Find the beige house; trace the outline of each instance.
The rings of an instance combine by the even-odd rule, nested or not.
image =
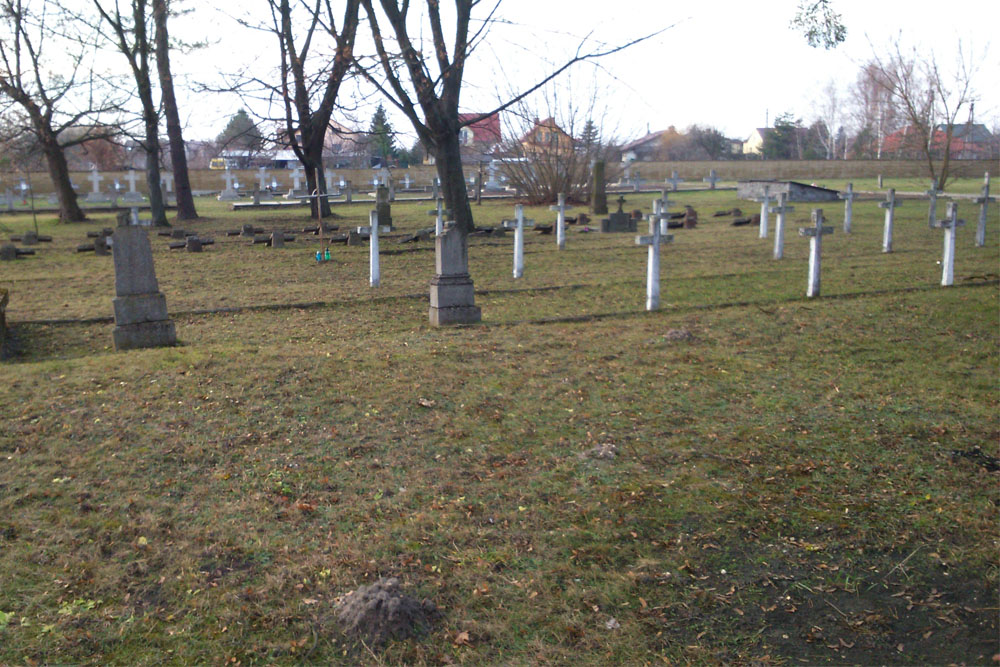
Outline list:
[[[772,130],[772,128],[756,128],[747,140],[743,142],[743,147],[742,151],[744,155],[761,155],[763,150],[763,146],[765,138]]]

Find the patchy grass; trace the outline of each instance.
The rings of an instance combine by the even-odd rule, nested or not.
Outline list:
[[[702,213],[698,230],[678,230],[663,256],[663,310],[642,313],[645,252],[627,235],[571,234],[562,253],[552,237],[529,233],[524,280],[511,279],[511,239],[472,239],[471,266],[485,323],[469,328],[433,329],[426,324],[432,244],[384,245],[383,288],[367,287],[367,248],[334,247],[335,263],[315,265],[316,242],[304,237],[276,252],[220,234],[245,222],[295,229],[306,223],[301,213],[237,215],[211,203],[194,229],[215,236],[217,244],[199,256],[172,252],[154,236],[156,270],[183,345],[115,355],[109,341],[113,280],[111,260],[71,252],[85,230],[110,224],[39,225],[57,239],[34,257],[0,265],[0,286],[10,288],[15,356],[4,365],[0,421],[0,662],[11,663],[624,663],[988,663],[998,651],[998,473],[987,468],[998,451],[997,216],[992,210],[987,248],[973,248],[971,207],[963,206],[954,289],[939,289],[941,232],[927,229],[922,203],[898,209],[895,254],[880,253],[882,213],[873,202],[856,205],[853,236],[841,234],[839,204],[825,212],[838,231],[824,240],[823,299],[805,300],[807,242],[794,232],[809,216],[802,204],[789,223],[785,261],[770,260],[772,240],[710,216],[715,209],[754,208],[722,192],[676,194]],[[443,618],[424,639],[391,643],[377,654],[351,644],[334,623],[336,597],[390,574],[443,609]],[[402,230],[428,226],[427,203],[393,206]],[[488,203],[475,211],[482,226],[511,214],[510,203]],[[366,209],[338,208],[342,225],[365,224]],[[648,209],[651,195],[630,196],[627,207]],[[554,215],[538,207],[528,216],[548,222]]]

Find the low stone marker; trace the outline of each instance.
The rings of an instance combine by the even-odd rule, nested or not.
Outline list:
[[[887,193],[885,202],[879,203],[879,207],[886,210],[885,217],[882,249],[884,253],[891,253],[893,250],[893,241],[894,211],[902,203],[896,201],[894,188],[890,188]]]
[[[983,247],[985,244],[987,212],[989,204],[996,201],[995,198],[990,196],[990,173],[986,172],[984,178],[984,184],[981,192],[981,196],[974,201],[980,206],[978,221],[975,239],[975,243],[977,247]]]
[[[646,311],[658,310],[660,306],[660,245],[673,242],[673,235],[661,235],[661,214],[648,215],[649,229],[649,235],[636,237],[635,241],[637,245],[644,245],[648,247],[647,256],[646,305]]]
[[[823,226],[824,220],[822,209],[813,209],[811,215],[813,226],[808,228],[799,228],[799,235],[810,237],[810,248],[807,290],[806,295],[810,298],[820,296],[820,274],[822,239],[823,235],[832,234],[834,230],[832,226]]]
[[[573,207],[566,207],[566,195],[560,192],[557,197],[558,204],[549,206],[549,210],[557,211],[556,230],[556,236],[557,248],[561,250],[565,248],[565,239],[566,211]]]
[[[775,241],[773,255],[774,259],[779,260],[783,258],[785,224],[787,212],[794,211],[794,207],[787,204],[787,193],[781,193],[778,198],[779,203],[776,207],[771,207],[770,211],[776,214]]]
[[[523,205],[517,204],[515,207],[515,220],[503,220],[502,223],[505,229],[514,229],[513,279],[518,279],[523,276],[524,266],[524,231],[525,227],[533,226],[534,220],[525,219]]]
[[[954,281],[954,267],[957,227],[965,225],[965,220],[958,220],[958,203],[949,201],[947,208],[947,219],[935,221],[935,227],[943,229],[944,233],[941,286],[952,286]]]
[[[848,183],[846,193],[840,193],[839,197],[845,201],[843,230],[845,234],[850,234],[852,230],[853,206],[853,201],[855,200],[856,196],[853,190],[853,183]]]
[[[436,274],[431,280],[429,318],[431,325],[438,326],[453,324],[473,324],[481,321],[481,309],[474,304],[474,284],[468,272],[468,261],[467,238],[455,226],[445,227],[444,232],[436,238],[435,266]]]
[[[147,230],[139,227],[128,225],[118,227],[114,232],[113,254],[114,260],[116,297],[113,301],[115,322],[113,337],[116,350],[124,350],[172,345],[177,344],[174,323],[168,317],[165,297],[159,290]]]
[[[610,214],[609,217],[601,221],[601,232],[611,233],[624,232],[633,232],[637,231],[637,227],[636,222],[631,215],[623,211],[623,206],[626,201],[623,195],[617,200],[618,206],[618,210]]]

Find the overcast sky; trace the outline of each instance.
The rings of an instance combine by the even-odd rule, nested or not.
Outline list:
[[[928,54],[933,50],[942,68],[953,68],[960,39],[966,51],[978,54],[976,121],[992,127],[1000,124],[1000,47],[989,44],[990,36],[1000,23],[1000,3],[993,0],[951,0],[945,3],[922,0],[831,0],[848,28],[847,41],[833,50],[813,49],[789,24],[796,11],[797,0],[750,2],[735,0],[618,0],[609,3],[590,0],[504,0],[498,15],[506,21],[494,27],[487,42],[475,53],[467,68],[462,99],[463,111],[485,111],[496,105],[497,97],[512,88],[523,89],[566,57],[585,35],[594,43],[618,44],[664,27],[664,34],[591,65],[580,65],[549,90],[549,101],[536,99],[528,111],[544,117],[553,105],[564,111],[570,100],[583,109],[591,105],[612,132],[625,141],[672,125],[682,129],[694,123],[715,126],[732,138],[744,138],[782,112],[791,112],[808,124],[816,117],[817,99],[832,78],[844,97],[861,64],[895,38]],[[276,45],[264,35],[250,36],[236,28],[222,13],[207,8],[177,22],[173,33],[193,39],[209,37],[216,43],[187,57],[175,57],[175,72],[206,80],[217,70],[232,70],[240,63],[252,63],[261,74],[276,61]],[[213,139],[240,104],[239,99],[199,95],[180,100],[189,123],[188,138]],[[371,97],[356,114],[359,127],[367,129]],[[392,116],[395,129],[412,135],[404,118],[397,113]]]

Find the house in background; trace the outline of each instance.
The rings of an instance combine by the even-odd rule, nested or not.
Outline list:
[[[551,116],[540,121],[535,118],[532,128],[522,136],[519,142],[524,153],[561,153],[573,151],[574,139],[560,127]]]
[[[767,135],[773,132],[773,128],[755,128],[748,139],[742,143],[742,154],[762,156],[764,143]]]
[[[954,125],[950,145],[950,156],[954,159],[988,159],[995,156],[996,139],[984,124],[964,123]],[[898,157],[918,159],[923,155],[923,149],[926,136],[919,130],[911,126],[907,126],[887,136],[884,142],[884,151]],[[933,153],[938,153],[944,148],[947,138],[947,124],[939,124],[935,126],[931,144]]]
[[[651,132],[641,138],[625,144],[622,148],[622,162],[646,161],[653,161],[658,159],[662,146],[662,137],[666,131]]]

